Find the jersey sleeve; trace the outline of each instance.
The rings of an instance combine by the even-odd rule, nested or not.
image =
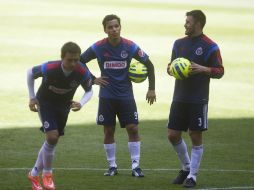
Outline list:
[[[213,78],[221,78],[224,74],[224,68],[222,62],[222,60],[219,47],[218,48],[217,44],[215,44],[211,46],[205,58],[208,63],[208,65],[211,69],[211,73],[210,77]]]
[[[39,77],[44,77],[42,76],[46,75],[46,68],[47,70],[46,65],[48,63],[44,63],[44,64],[36,66],[35,65],[32,69],[32,76],[35,80],[36,79]]]
[[[86,92],[91,90],[92,88],[92,76],[90,72],[86,67],[85,70],[85,71],[82,75],[81,85]]]
[[[148,59],[148,55],[139,47],[135,44],[134,45],[132,48],[133,53],[134,52],[133,58],[142,63],[145,63]]]
[[[86,51],[82,53],[80,58],[80,62],[84,64],[92,60],[93,59],[97,58],[96,57],[95,51],[93,49],[94,44],[93,46],[89,47]]]

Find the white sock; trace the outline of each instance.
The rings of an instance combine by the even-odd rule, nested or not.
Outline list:
[[[203,145],[199,145],[201,146],[193,146],[192,148],[191,155],[190,172],[190,174],[186,177],[188,178],[192,178],[196,181],[197,174],[199,169],[203,153]]]
[[[109,164],[109,167],[117,167],[115,154],[116,152],[116,143],[111,143],[113,144],[104,144],[104,148],[106,153],[107,160]]]
[[[51,145],[46,142],[48,141],[45,141],[43,145],[43,173],[52,173],[52,166],[55,150],[55,145]]]
[[[132,165],[132,169],[133,169],[139,166],[140,156],[140,143],[141,145],[140,141],[136,142],[128,142],[128,146],[131,157]]]
[[[185,171],[189,171],[190,169],[190,159],[188,153],[186,144],[184,140],[182,138],[178,144],[173,144],[173,147],[177,154],[182,166],[182,169]]]
[[[38,176],[40,171],[42,171],[43,167],[43,144],[38,154],[38,156],[35,164],[31,171],[31,175],[34,176]]]

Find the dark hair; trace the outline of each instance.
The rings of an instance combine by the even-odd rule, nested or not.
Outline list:
[[[115,19],[117,20],[120,26],[121,26],[121,22],[120,18],[116,15],[112,14],[108,15],[106,15],[103,20],[102,23],[105,30],[107,22]]]
[[[76,43],[72,42],[68,42],[64,44],[61,49],[61,58],[64,58],[67,52],[68,53],[76,53],[81,54],[81,49]]]
[[[195,22],[200,22],[201,28],[203,28],[205,26],[206,22],[206,17],[204,13],[200,10],[193,10],[188,12],[187,11],[186,16],[192,16],[194,18]]]

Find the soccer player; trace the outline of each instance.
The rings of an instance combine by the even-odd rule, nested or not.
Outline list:
[[[132,176],[141,177],[145,177],[139,165],[140,157],[140,139],[138,131],[138,114],[136,104],[134,98],[132,86],[128,76],[128,70],[130,63],[133,58],[147,66],[148,71],[149,87],[146,97],[146,99],[151,106],[156,100],[154,67],[147,54],[139,48],[139,46],[133,42],[120,36],[121,28],[120,18],[113,14],[105,16],[102,22],[104,28],[104,32],[108,35],[108,37],[96,42],[83,53],[81,55],[81,62],[86,63],[96,58],[98,62],[101,73],[101,77],[94,79],[94,83],[100,85],[99,101],[99,105],[97,119],[97,125],[104,125],[104,147],[109,165],[109,170],[103,175],[108,176],[113,176],[117,174],[116,151],[116,145],[114,136],[116,123],[116,116],[117,116],[121,126],[121,128],[125,128],[128,134],[128,146],[132,163]]]
[[[207,130],[208,124],[207,114],[208,110],[209,88],[210,78],[221,78],[224,73],[224,69],[222,65],[222,59],[218,45],[204,34],[203,33],[203,28],[206,22],[206,16],[201,10],[193,10],[186,13],[185,30],[185,37],[175,41],[172,52],[171,61],[179,57],[183,57],[190,60],[192,64],[191,65],[190,77],[183,80],[175,80],[175,86],[172,104],[170,110],[168,126],[168,138],[177,154],[182,166],[182,169],[177,177],[173,180],[172,184],[183,184],[184,187],[189,188],[196,186],[196,180],[203,152],[202,135],[203,131]],[[181,136],[182,131],[188,131],[192,143],[191,156],[189,157],[187,150],[187,146]]]
[[[27,79],[30,100],[29,105],[30,110],[36,112],[38,111],[42,124],[41,130],[45,133],[45,140],[38,154],[37,160],[34,166],[27,176],[32,185],[32,190],[42,190],[42,187],[39,181],[39,174],[42,170],[42,179],[44,188],[48,190],[55,190],[55,186],[52,177],[52,164],[56,145],[60,136],[64,135],[64,130],[70,109],[74,111],[78,111],[89,101],[92,96],[92,80],[90,72],[84,65],[79,62],[81,51],[80,47],[76,43],[68,42],[62,46],[61,53],[61,60],[54,61],[50,61],[38,66],[34,66],[32,69],[28,70]],[[78,102],[72,100],[75,92],[79,85],[80,85],[84,88],[85,92],[81,100]],[[42,82],[36,95],[34,92],[34,80],[39,77],[42,77]]]

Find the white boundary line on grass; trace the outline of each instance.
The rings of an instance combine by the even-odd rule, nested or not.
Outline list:
[[[200,169],[200,171],[209,172],[232,172],[249,173],[254,173],[254,170],[248,170],[226,169]],[[64,168],[61,167],[57,168],[52,168],[55,170],[66,170],[70,171],[79,170],[96,171],[103,171],[107,169],[107,168],[75,168],[69,167],[71,168]],[[180,169],[165,169],[165,168],[145,169],[145,168],[141,170],[148,171],[177,171]],[[28,170],[32,168],[0,168],[0,171],[13,171],[24,170]],[[118,169],[118,170],[122,171],[120,170],[124,171],[124,170],[128,171],[131,169]]]
[[[248,186],[244,187],[231,187],[217,188],[209,188],[195,189],[198,190],[241,190],[250,189],[254,189],[254,186]]]
[[[210,172],[232,172],[249,173],[254,173],[254,170],[239,170],[221,169],[200,169],[201,171]],[[246,186],[244,187],[231,187],[213,188],[209,188],[195,189],[198,190],[243,190],[254,189],[254,186]],[[107,169],[105,168],[64,168],[58,167],[60,168],[54,168],[54,170],[58,170],[75,171],[80,171],[84,170],[91,171],[103,171]],[[25,170],[29,170],[32,168],[0,168],[0,171],[12,171]],[[177,171],[180,169],[171,169],[157,168],[155,169],[144,169],[142,170],[151,171]],[[131,169],[117,169],[120,170],[124,171],[128,171]]]

